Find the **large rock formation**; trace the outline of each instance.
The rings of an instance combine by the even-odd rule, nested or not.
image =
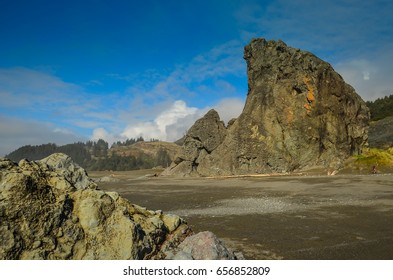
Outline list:
[[[0,158],[0,259],[138,259],[163,259],[177,256],[184,246],[177,248],[185,239],[188,247],[191,240],[186,238],[194,235],[182,218],[175,215],[165,214],[160,211],[151,211],[131,203],[114,192],[106,192],[98,190],[96,184],[89,178],[84,170],[72,162],[70,158],[63,154],[53,154],[47,158],[33,163],[23,159],[17,164],[7,159]],[[212,237],[207,245],[213,250],[222,244]],[[195,252],[191,254],[181,254],[189,259],[196,259],[204,255]],[[221,246],[219,253],[208,255],[223,258]],[[235,258],[232,254],[225,254],[226,259]]]
[[[170,167],[163,172],[163,175],[170,174],[199,174],[203,167],[199,165],[207,155],[211,154],[224,140],[228,134],[224,124],[215,110],[210,110],[204,117],[196,121],[196,122],[188,131],[181,150]]]
[[[342,167],[343,161],[350,155],[360,153],[367,143],[369,111],[365,103],[350,85],[346,84],[340,75],[334,71],[331,65],[308,52],[289,47],[283,41],[267,41],[263,39],[254,39],[244,48],[244,57],[247,63],[248,85],[247,99],[242,114],[225,128],[216,111],[211,111],[192,126],[186,136],[182,151],[169,168],[165,171],[163,175],[200,175],[205,176],[256,173],[287,172],[316,167],[323,167],[337,169]]]

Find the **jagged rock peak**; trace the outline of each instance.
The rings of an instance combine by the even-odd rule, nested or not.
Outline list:
[[[224,122],[220,120],[218,112],[211,108],[204,116],[204,117],[196,121],[196,122],[190,129],[187,134],[191,138],[198,140],[202,143],[203,147],[206,151],[211,152],[219,145],[226,136],[226,132]]]
[[[51,169],[59,173],[63,176],[74,186],[78,189],[82,189],[89,188],[96,189],[96,185],[93,180],[89,178],[87,172],[81,167],[73,161],[71,157],[63,153],[55,153],[45,158],[36,162],[40,164],[45,164]]]
[[[213,152],[224,140],[227,134],[227,130],[223,121],[221,121],[218,113],[213,109],[211,109],[190,128],[186,134],[181,152],[177,156],[173,163],[163,173],[163,175],[170,175],[177,174],[187,176],[199,175],[200,168],[199,164],[205,157]]]
[[[316,167],[339,169],[346,158],[353,154],[359,154],[367,146],[369,111],[365,103],[350,85],[346,84],[342,77],[329,64],[309,52],[290,47],[281,41],[268,41],[264,39],[253,39],[244,49],[244,57],[247,63],[248,89],[246,103],[242,113],[225,131],[225,137],[220,137],[219,145],[205,154],[199,145],[184,145],[182,158],[192,154],[192,164],[179,166],[180,161],[174,162],[166,174],[190,174],[191,168],[197,174],[206,176],[257,173],[288,172]],[[208,133],[205,127],[203,134],[216,134],[217,127]],[[193,139],[198,139],[199,133],[193,133]]]

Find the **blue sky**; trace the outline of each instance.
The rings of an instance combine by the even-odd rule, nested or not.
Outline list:
[[[310,51],[330,63],[357,91],[367,101],[393,93],[393,16],[393,5],[391,1],[308,1],[304,0],[256,1],[167,1],[72,0],[44,1],[0,0],[0,155],[6,154],[22,145],[49,143],[62,144],[101,138],[110,142],[140,136],[172,141],[182,136],[193,122],[211,108],[216,108],[225,122],[242,111],[247,91],[246,66],[243,58],[243,47],[254,37],[282,40],[291,46]]]

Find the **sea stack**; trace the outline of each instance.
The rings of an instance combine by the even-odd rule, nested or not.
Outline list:
[[[309,52],[290,47],[281,41],[268,41],[264,39],[253,39],[244,49],[244,58],[247,62],[248,90],[245,106],[240,116],[226,127],[215,111],[210,111],[190,128],[185,138],[182,150],[169,168],[165,170],[164,175],[197,176],[210,176],[267,173],[288,172],[319,167],[333,169],[340,169],[347,158],[352,155],[361,153],[368,144],[368,133],[369,111],[364,101],[355,91],[329,64]]]

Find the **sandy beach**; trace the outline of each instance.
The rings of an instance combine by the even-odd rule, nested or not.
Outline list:
[[[152,177],[148,175],[156,171],[148,170],[124,172],[92,172],[89,176],[102,179],[98,184],[100,189],[118,192],[133,203],[154,210],[177,214],[185,219],[195,232],[208,230],[213,232],[231,248],[242,252],[246,259],[393,259],[393,174],[324,176],[320,175],[306,176],[297,175],[230,178],[186,178]]]

